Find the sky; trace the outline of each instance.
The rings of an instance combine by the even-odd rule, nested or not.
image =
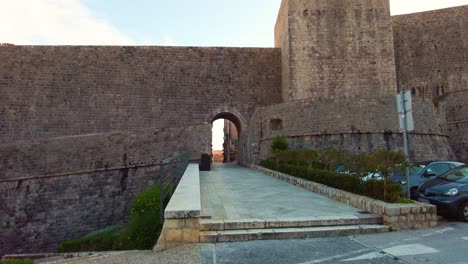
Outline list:
[[[222,46],[245,47],[272,47],[274,43],[274,27],[281,0],[0,0],[0,43],[9,43],[19,45],[150,45],[173,46]],[[425,11],[463,5],[468,5],[468,0],[391,0],[391,14],[395,15]],[[214,123],[214,149],[222,149],[223,120]]]
[[[124,0],[0,0],[0,43],[10,43],[20,45],[155,45],[178,46],[223,46],[246,47],[273,47],[273,30],[281,0]],[[468,4],[468,0],[391,0],[392,15],[424,11]]]

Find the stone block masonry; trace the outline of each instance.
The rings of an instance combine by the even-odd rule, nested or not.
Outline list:
[[[324,149],[333,148],[342,149],[352,152],[367,152],[379,148],[385,148],[393,150],[402,150],[402,137],[399,131],[396,104],[394,96],[384,98],[360,100],[355,100],[351,103],[345,99],[328,99],[295,101],[259,108],[252,118],[249,133],[251,159],[256,163],[260,159],[268,157],[270,153],[271,140],[275,134],[282,134],[288,138],[289,147],[293,149],[309,148],[316,149]],[[410,146],[410,157],[414,162],[438,159],[453,159],[454,155],[448,143],[448,138],[446,134],[444,109],[443,105],[435,106],[431,100],[417,97],[414,101],[414,107],[419,110],[415,113],[416,124],[415,131],[410,134],[409,142]],[[279,126],[273,125],[272,121],[279,122],[283,125]]]
[[[178,186],[164,212],[164,216],[165,220],[164,225],[157,243],[153,250],[160,251],[164,250],[187,243],[199,243],[200,220],[201,210],[200,178],[198,164],[190,164],[184,174]]]
[[[211,126],[207,124],[191,127],[144,130],[128,133],[121,132],[56,138],[0,146],[2,170],[0,177],[0,256],[7,253],[53,252],[59,242],[80,237],[98,229],[112,225],[125,223],[128,219],[131,202],[139,192],[158,183],[159,170],[161,161],[188,149],[194,160],[200,157],[200,153],[208,153],[211,140]]]
[[[76,237],[106,225],[125,221],[127,205],[136,192],[152,183],[148,175],[153,173],[161,159],[188,147],[194,155],[210,152],[211,122],[217,118],[231,118],[240,128],[238,156],[240,164],[254,163],[267,156],[271,138],[276,134],[286,134],[292,148],[343,148],[352,152],[366,151],[381,147],[394,150],[401,150],[394,96],[398,89],[411,88],[416,97],[414,111],[417,130],[410,135],[411,158],[415,161],[455,158],[468,161],[467,32],[468,6],[391,18],[388,0],[283,0],[275,29],[275,48],[144,47],[94,46],[28,46],[0,45],[0,252],[17,253],[51,249],[58,240]]]
[[[420,13],[397,16],[392,18],[394,33],[394,44],[396,56],[396,65],[399,89],[411,89],[414,96],[431,98],[437,103],[446,104],[446,113],[449,141],[458,159],[464,162],[468,162],[468,38],[468,6],[452,8]]]
[[[365,1],[355,0],[286,0],[282,3],[275,30],[275,46],[282,48],[283,101],[325,98],[355,97],[362,98],[373,98],[392,95],[396,92],[396,80],[392,30],[389,4],[389,0],[369,0]]]
[[[222,112],[229,112],[244,120],[248,120],[258,106],[269,105],[281,102],[281,61],[279,49],[264,48],[135,47],[62,46],[0,46],[0,144],[18,141],[53,137],[155,128],[178,127],[203,124]]]

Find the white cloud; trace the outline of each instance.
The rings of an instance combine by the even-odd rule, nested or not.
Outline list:
[[[427,11],[432,10],[445,8],[464,5],[468,5],[468,0],[390,0],[391,8],[392,15],[395,15],[411,13]]]
[[[22,45],[36,44],[51,45],[133,45],[133,41],[122,33],[109,22],[97,17],[84,5],[78,0],[0,0],[0,42]]]

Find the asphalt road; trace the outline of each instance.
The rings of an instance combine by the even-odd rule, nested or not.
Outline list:
[[[385,233],[347,237],[336,237],[300,240],[286,240],[256,241],[213,244],[189,244],[162,252],[146,251],[137,251],[102,253],[88,257],[55,261],[51,259],[48,263],[90,263],[94,264],[123,263],[162,264],[179,264],[183,263],[192,264],[216,264],[233,263],[240,264],[261,263],[272,264],[279,263],[284,264],[341,263],[345,264],[368,263],[382,264],[393,263],[420,263],[431,264],[435,263],[452,264],[468,264],[468,223],[451,222],[441,221],[438,227],[429,229]]]
[[[450,222],[442,221],[437,228],[409,231],[395,232],[361,236],[295,240],[254,241],[234,243],[206,244],[201,247],[201,263],[207,263],[291,263],[295,264],[330,263],[377,263],[381,264],[390,263],[441,263],[468,264],[468,223]]]

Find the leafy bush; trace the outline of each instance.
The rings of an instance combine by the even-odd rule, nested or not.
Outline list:
[[[347,174],[342,174],[324,170],[312,168],[305,165],[300,165],[283,162],[277,162],[274,160],[262,160],[260,165],[266,168],[308,180],[326,185],[331,187],[377,199],[393,202],[397,201],[401,192],[401,186],[398,184],[387,184],[387,198],[384,200],[384,191],[385,185],[384,181],[370,180],[372,181],[362,182],[360,178]]]
[[[141,192],[134,200],[132,204],[131,218],[129,226],[129,232],[134,249],[138,249],[142,250],[147,249],[151,249],[156,243],[162,229],[163,224],[160,220],[160,188],[156,186],[146,191]],[[164,208],[169,200],[168,196],[164,202]],[[168,194],[168,188],[163,192]]]
[[[56,251],[60,253],[71,252],[96,251],[117,250],[117,246],[116,242],[119,241],[119,242],[123,239],[119,235],[124,227],[120,226],[116,226],[108,228],[91,233],[83,237],[73,240],[68,240],[63,242],[59,244]]]
[[[277,136],[273,137],[271,147],[272,153],[277,153],[286,150],[288,147],[288,143],[286,137],[285,137],[281,135],[275,135]]]
[[[161,223],[160,218],[159,199],[160,201],[160,189],[158,185],[148,190],[143,191],[133,200],[131,210],[130,223],[125,226],[114,226],[98,231],[77,239],[64,241],[58,245],[57,252],[74,252],[97,251],[120,250],[140,250],[151,249],[156,243],[161,231],[163,223]],[[168,194],[164,201],[164,207],[170,198]],[[167,187],[163,193],[168,193],[169,187]]]

